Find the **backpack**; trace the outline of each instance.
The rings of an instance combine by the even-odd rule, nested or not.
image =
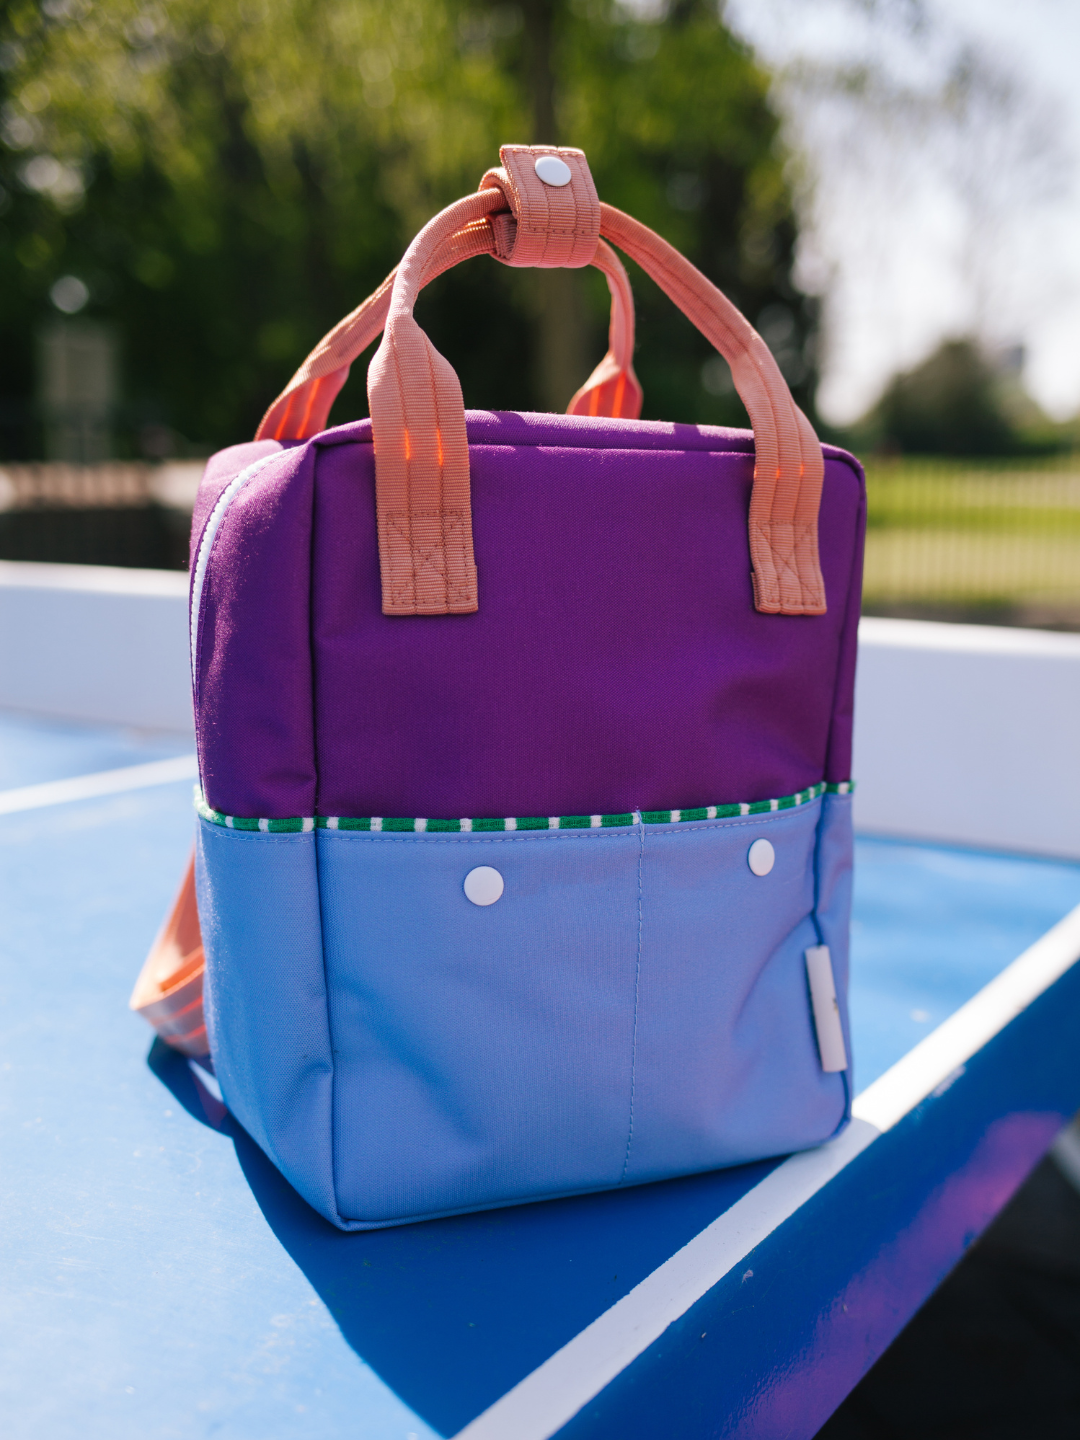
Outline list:
[[[858,462],[817,440],[762,339],[719,291],[656,233],[599,200],[581,150],[507,145],[476,193],[435,215],[382,286],[320,343],[267,413],[256,439],[213,456],[200,487],[192,530],[191,664],[200,777],[195,861],[131,1000],[170,1044],[213,1065],[227,1106],[308,1203],[347,1231],[646,1182],[786,1154],[821,1143],[848,1123],[852,1091],[846,997],[852,856],[850,758],[865,496]],[[457,376],[412,318],[418,290],[453,264],[484,253],[510,265],[598,266],[612,290],[610,349],[563,415],[465,411]],[[728,361],[754,431],[644,421],[633,361],[633,304],[625,271],[607,240],[638,262]],[[370,419],[327,428],[329,409],[355,358],[382,332],[368,375]]]

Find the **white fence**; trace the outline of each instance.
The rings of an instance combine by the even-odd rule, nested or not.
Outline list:
[[[1080,635],[887,619],[864,619],[861,627],[855,739],[856,822],[864,830],[885,834],[1080,858]],[[0,706],[68,718],[191,731],[186,616],[187,577],[180,573],[0,562]]]

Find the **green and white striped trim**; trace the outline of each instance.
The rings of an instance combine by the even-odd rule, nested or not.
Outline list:
[[[318,829],[375,832],[436,833],[460,833],[587,829],[694,822],[787,810],[810,802],[825,794],[848,794],[854,791],[854,781],[827,784],[823,783],[778,799],[677,810],[630,812],[619,814],[461,819],[360,817],[332,817],[252,818],[226,815],[209,807],[196,787],[196,808],[202,818],[217,825],[238,830],[277,833],[309,832]]]

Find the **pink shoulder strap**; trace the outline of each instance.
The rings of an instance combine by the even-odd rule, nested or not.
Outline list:
[[[203,1007],[204,956],[195,890],[194,861],[192,856],[171,910],[145,961],[130,1001],[130,1008],[141,1014],[168,1044],[194,1058],[205,1056],[209,1050]]]

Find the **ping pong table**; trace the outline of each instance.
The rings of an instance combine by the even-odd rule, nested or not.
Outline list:
[[[423,1440],[545,1440],[549,1437],[811,1437],[1004,1203],[1080,1104],[1080,864],[866,837],[858,840],[851,996],[857,1101],[852,1126],[833,1142],[806,1154],[642,1187],[357,1234],[340,1234],[305,1205],[225,1110],[212,1076],[153,1039],[126,999],[192,845],[190,739],[0,715],[2,1035],[3,1352],[0,1413],[7,1436],[92,1439]]]

